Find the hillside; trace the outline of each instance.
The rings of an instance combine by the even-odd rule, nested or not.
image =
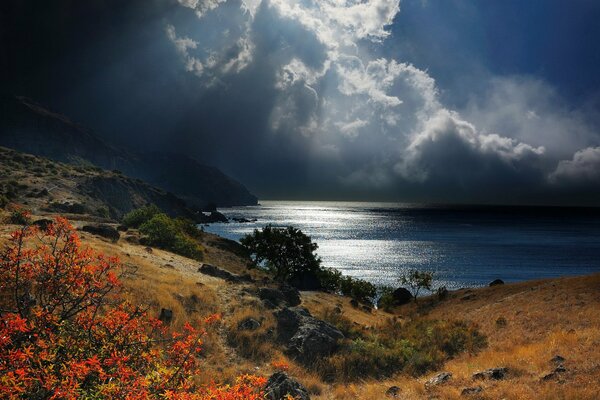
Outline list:
[[[182,216],[192,219],[197,219],[197,214],[190,210],[182,199],[137,179],[130,178],[118,172],[105,170],[92,166],[78,166],[62,163],[0,147],[0,194],[5,201],[20,203],[37,214],[56,214],[84,216],[88,218],[111,219],[120,219],[125,213],[150,203],[155,204],[165,212],[173,216]]]
[[[600,275],[543,280],[450,292],[445,299],[425,298],[418,303],[398,307],[389,312],[353,306],[349,298],[321,292],[301,292],[301,305],[315,316],[367,339],[374,335],[402,335],[415,324],[427,327],[428,321],[461,321],[466,324],[474,324],[486,338],[487,346],[476,351],[459,353],[444,363],[423,373],[401,372],[389,376],[367,377],[357,380],[329,379],[321,374],[319,363],[308,365],[290,356],[273,336],[279,329],[275,316],[278,312],[259,298],[259,289],[273,286],[272,281],[259,271],[245,269],[247,261],[234,243],[210,234],[202,233],[200,241],[204,251],[204,262],[239,276],[250,273],[248,279],[228,280],[198,272],[199,262],[158,249],[135,244],[138,231],[129,229],[120,240],[114,242],[80,231],[83,243],[105,254],[119,257],[125,267],[135,271],[125,282],[127,296],[136,304],[149,306],[151,314],[158,315],[163,307],[173,311],[173,326],[176,330],[186,321],[199,315],[222,314],[222,323],[209,331],[205,341],[204,370],[203,381],[229,381],[242,372],[268,376],[283,365],[289,374],[307,387],[311,399],[351,399],[380,400],[386,398],[417,399],[597,399],[600,395],[600,328]],[[474,379],[472,375],[489,368],[506,368],[506,374],[499,379]],[[448,380],[436,385],[427,384],[428,380],[443,372],[452,373]],[[4,224],[0,228],[1,243],[17,226]],[[250,318],[258,322],[258,328],[249,331],[239,327]],[[86,224],[84,216],[72,215],[72,221],[77,228]],[[426,328],[417,333],[425,338],[437,331]],[[385,357],[374,353],[368,348],[363,357]],[[41,211],[35,218],[47,217],[47,213]],[[551,374],[560,366],[562,372]],[[551,361],[561,355],[562,361]]]
[[[92,164],[102,168],[111,170],[116,169],[131,177],[141,179],[166,191],[171,192],[186,200],[189,205],[199,208],[204,208],[216,205],[220,206],[253,205],[257,203],[257,198],[253,195],[240,183],[229,177],[216,168],[204,165],[192,158],[182,154],[162,153],[145,153],[133,152],[110,145],[94,134],[91,130],[77,124],[65,116],[54,112],[24,97],[5,96],[0,99],[0,145],[65,163],[80,164]]]

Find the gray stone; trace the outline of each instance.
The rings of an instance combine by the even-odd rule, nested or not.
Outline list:
[[[234,274],[230,272],[210,264],[202,263],[199,268],[198,272],[214,277],[226,280],[226,281],[231,282],[237,283],[247,281],[245,282],[253,281],[250,275],[239,276]]]
[[[276,372],[269,378],[265,387],[265,398],[268,400],[287,400],[288,395],[297,400],[310,400],[309,394],[306,388],[302,384],[291,378],[285,372]]]
[[[549,361],[556,364],[560,364],[567,360],[563,357],[559,355],[556,355]]]
[[[170,324],[172,322],[173,318],[173,311],[169,309],[162,308],[159,316],[159,320],[166,324]]]
[[[429,379],[426,383],[426,387],[430,387],[439,385],[444,383],[448,381],[452,378],[452,373],[448,372],[443,372]]]
[[[396,386],[392,386],[386,390],[385,395],[392,398],[398,398],[400,395],[401,390],[400,387]]]
[[[473,379],[486,380],[486,379],[501,380],[505,378],[509,370],[505,367],[499,367],[497,368],[493,368],[478,372],[473,375]]]
[[[109,225],[100,224],[98,225],[86,225],[81,228],[82,231],[106,238],[114,242],[118,241],[120,237],[120,233],[116,229]]]
[[[243,320],[238,324],[238,330],[244,330],[253,331],[257,329],[261,326],[260,322],[252,318],[247,318]]]
[[[464,388],[461,392],[461,396],[468,396],[481,393],[483,390],[484,389],[480,386],[476,387],[472,387]]]
[[[278,336],[279,340],[286,344],[289,353],[302,362],[310,362],[320,357],[326,356],[332,353],[337,349],[338,341],[344,338],[343,334],[331,324],[313,317],[305,308],[295,307],[289,308],[287,307],[274,314],[276,318],[278,326]]]

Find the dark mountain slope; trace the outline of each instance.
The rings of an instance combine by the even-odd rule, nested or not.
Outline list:
[[[141,179],[162,189],[174,193],[185,200],[191,206],[205,208],[212,204],[220,206],[251,205],[256,204],[257,200],[242,184],[229,177],[216,168],[204,165],[192,158],[180,154],[166,153],[138,154],[110,145],[96,136],[89,130],[73,122],[64,116],[53,112],[24,97],[3,96],[0,100],[0,145],[28,153],[67,163],[82,164],[90,163],[106,169],[117,169],[132,177]]]

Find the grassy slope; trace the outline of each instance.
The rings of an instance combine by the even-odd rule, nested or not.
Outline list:
[[[319,316],[329,308],[341,305],[345,316],[366,329],[376,329],[389,317],[410,318],[441,318],[464,319],[477,323],[488,337],[489,347],[476,355],[464,354],[447,363],[444,368],[455,376],[450,383],[430,390],[425,390],[424,383],[429,376],[417,378],[401,375],[383,382],[369,381],[347,385],[328,385],[292,362],[290,372],[309,387],[315,399],[382,399],[387,388],[392,385],[401,386],[403,398],[459,398],[462,388],[480,385],[485,389],[479,398],[488,399],[598,399],[600,395],[600,274],[591,276],[537,281],[451,293],[448,299],[438,302],[433,299],[422,301],[418,309],[413,305],[400,307],[391,314],[381,311],[370,313],[351,308],[348,298],[327,294],[310,292],[303,293],[303,305]],[[267,375],[272,372],[271,361],[285,358],[272,341],[250,338],[246,347],[254,352],[254,362],[244,358],[229,344],[227,332],[246,316],[265,318],[262,329],[266,331],[275,325],[270,314],[251,293],[254,285],[230,284],[197,272],[198,262],[156,249],[149,253],[143,246],[132,244],[122,239],[115,244],[82,232],[83,242],[99,251],[120,257],[126,267],[135,267],[136,272],[126,283],[128,294],[134,301],[150,306],[150,312],[158,314],[161,308],[174,309],[176,326],[180,326],[185,320],[215,312],[223,313],[223,323],[209,333],[206,342],[206,381],[212,379],[227,380],[242,372],[255,372]],[[222,248],[219,238],[206,233],[202,243],[207,248],[206,261],[236,272],[244,271],[245,260]],[[470,377],[477,370],[505,365],[512,371],[508,380],[474,383]],[[558,353],[566,358],[565,365],[568,369],[561,381],[540,382],[540,377],[551,371],[550,358]],[[15,226],[3,225],[0,230],[2,241]],[[506,319],[506,326],[500,327],[496,322],[499,317]],[[469,300],[462,299],[467,295],[471,295]],[[243,340],[237,336],[232,340]],[[84,223],[75,221],[76,226]]]

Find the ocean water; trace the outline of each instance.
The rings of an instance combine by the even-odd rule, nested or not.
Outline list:
[[[436,286],[444,285],[450,289],[482,286],[497,278],[510,282],[541,278],[587,274],[600,271],[600,210],[592,209],[525,208],[503,207],[438,207],[384,203],[304,202],[262,201],[260,206],[231,208],[218,210],[231,218],[245,218],[253,221],[210,224],[204,230],[235,240],[267,224],[298,227],[319,245],[318,253],[324,266],[337,268],[345,274],[365,279],[377,284],[396,285],[400,274],[409,269],[434,270]]]

